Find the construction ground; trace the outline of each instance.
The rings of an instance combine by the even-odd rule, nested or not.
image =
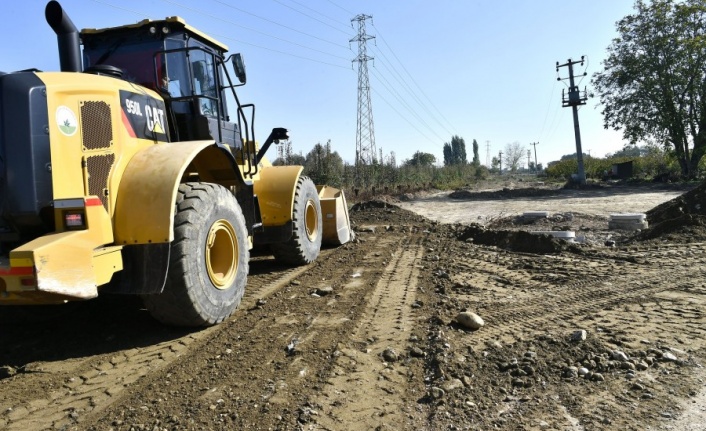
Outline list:
[[[15,430],[536,430],[701,430],[706,422],[706,255],[706,185],[604,185],[577,190],[509,181],[495,188],[384,197],[356,204],[351,213],[358,239],[342,247],[326,249],[313,265],[293,269],[275,265],[270,255],[253,255],[245,298],[237,311],[224,324],[201,330],[171,328],[156,323],[136,297],[108,297],[46,311],[44,320],[27,324],[0,322],[0,429]],[[608,229],[610,213],[647,213],[649,228],[636,232]],[[572,244],[528,231],[574,231],[578,242]],[[549,216],[532,221],[520,216],[527,211],[547,211]]]

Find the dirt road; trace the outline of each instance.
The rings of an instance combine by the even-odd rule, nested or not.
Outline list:
[[[474,243],[467,226],[438,223],[399,208],[369,206],[352,214],[360,241],[323,252],[321,258],[308,267],[291,269],[275,266],[270,256],[254,257],[244,303],[225,324],[199,331],[173,329],[154,323],[136,299],[108,297],[86,303],[43,325],[0,326],[0,429],[152,430],[231,429],[256,430],[445,430],[449,429],[606,430],[685,429],[703,423],[703,363],[705,355],[706,244],[687,241],[638,243],[617,247],[587,245],[549,254],[521,253]],[[479,330],[470,330],[455,321],[461,311],[475,312],[486,322]],[[486,207],[487,202],[474,201],[474,208]],[[616,194],[618,203],[633,198]]]

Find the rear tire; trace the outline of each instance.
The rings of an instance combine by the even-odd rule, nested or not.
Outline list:
[[[232,314],[242,299],[246,284],[249,260],[248,237],[243,214],[235,197],[225,188],[219,185],[207,183],[186,183],[179,186],[174,223],[174,240],[171,244],[169,268],[165,288],[161,294],[142,296],[146,307],[156,319],[166,324],[180,326],[207,326],[219,323]]]
[[[298,180],[294,199],[292,219],[293,225],[293,233],[291,238],[286,242],[273,244],[270,246],[274,256],[277,261],[284,264],[297,266],[312,263],[318,256],[320,251],[322,239],[322,213],[318,193],[314,184],[308,177],[301,176]]]

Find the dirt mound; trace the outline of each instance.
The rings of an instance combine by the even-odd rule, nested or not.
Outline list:
[[[680,242],[706,241],[706,181],[694,189],[683,194],[650,210],[646,214],[650,228],[640,234],[637,239],[641,241],[659,239]]]
[[[380,200],[371,200],[367,201],[361,202],[355,204],[351,207],[350,212],[357,212],[375,208],[391,208],[396,206],[390,204],[384,201]]]
[[[547,235],[538,235],[523,231],[495,230],[489,229],[477,224],[472,224],[460,233],[458,239],[462,241],[472,242],[476,244],[492,246],[518,252],[547,254],[545,253],[558,253],[568,248],[570,244],[562,240],[557,240]]]
[[[421,216],[392,204],[379,200],[371,200],[357,203],[351,207],[349,213],[352,223],[355,225],[370,223],[409,224],[407,223],[430,223],[430,221]]]
[[[482,191],[458,190],[451,193],[449,197],[453,199],[474,200],[479,200],[498,199],[496,200],[506,199],[528,197],[536,197],[555,196],[561,193],[560,189],[537,188],[532,187],[528,188],[521,188],[517,189],[503,188],[502,190],[492,191]]]

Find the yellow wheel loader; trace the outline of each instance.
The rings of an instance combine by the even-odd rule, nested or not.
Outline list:
[[[286,129],[276,127],[260,147],[255,140],[254,105],[241,103],[235,90],[246,82],[245,66],[239,53],[226,57],[227,47],[175,17],[110,28],[78,31],[58,2],[50,0],[45,11],[47,22],[57,34],[61,72],[43,72],[33,69],[0,75],[0,316],[13,308],[91,299],[104,292],[141,295],[153,316],[164,323],[185,326],[215,325],[233,313],[243,296],[248,272],[249,252],[254,245],[269,244],[276,260],[291,265],[306,265],[317,258],[322,243],[343,244],[352,238],[345,198],[340,190],[316,185],[302,174],[302,166],[272,166],[264,156],[271,144],[288,138]],[[226,95],[236,102],[234,108],[227,106]]]

